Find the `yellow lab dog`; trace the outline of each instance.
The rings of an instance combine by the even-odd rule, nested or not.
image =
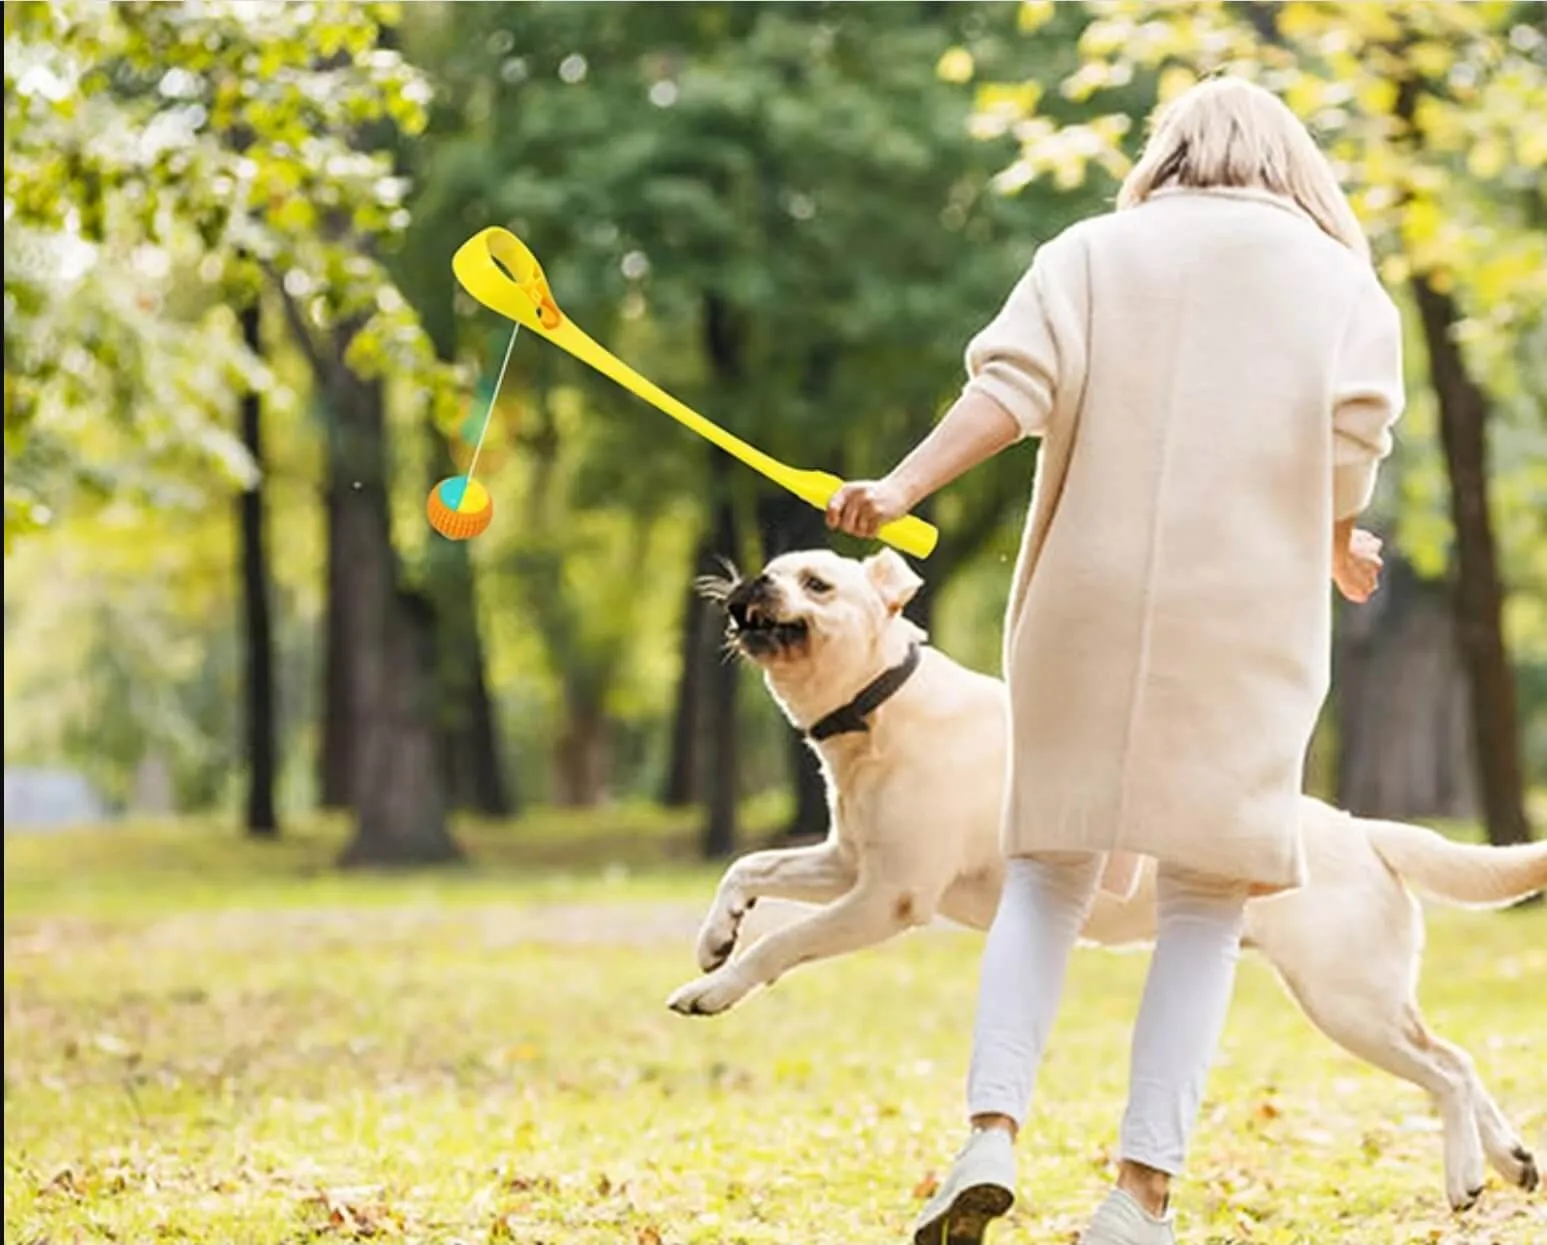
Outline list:
[[[901,612],[922,582],[900,557],[888,551],[861,562],[825,550],[783,554],[752,579],[705,581],[704,591],[724,603],[734,648],[762,669],[771,694],[820,755],[829,791],[831,830],[821,845],[753,852],[729,867],[698,937],[698,961],[706,974],[675,991],[669,1006],[689,1016],[720,1013],[801,963],[862,949],[940,916],[983,930],[992,922],[1004,872],[999,841],[1008,728],[1006,690],[998,680],[967,670],[924,643],[924,636]],[[1420,827],[1354,817],[1307,796],[1302,823],[1310,883],[1296,891],[1250,902],[1244,942],[1266,956],[1312,1022],[1349,1052],[1430,1092],[1443,1119],[1447,1195],[1456,1209],[1472,1205],[1482,1190],[1487,1162],[1509,1182],[1531,1191],[1539,1181],[1535,1160],[1483,1085],[1468,1055],[1427,1028],[1414,996],[1423,936],[1422,911],[1408,888],[1457,905],[1500,906],[1547,888],[1547,843],[1501,849],[1457,844]],[[1152,863],[1135,895],[1124,902],[1103,894],[1082,934],[1087,941],[1110,946],[1147,942],[1155,931]],[[731,958],[746,911],[762,896],[822,905]]]

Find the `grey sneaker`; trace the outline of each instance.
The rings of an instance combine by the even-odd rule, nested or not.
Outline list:
[[[1125,1191],[1116,1188],[1108,1196],[1096,1212],[1085,1232],[1080,1238],[1080,1245],[1175,1245],[1174,1216],[1169,1209],[1163,1217],[1157,1218],[1145,1210]]]
[[[974,1130],[953,1164],[952,1169],[923,1209],[912,1237],[914,1245],[981,1245],[989,1222],[1006,1214],[1014,1202],[1015,1164],[1013,1143],[1008,1132],[1000,1129]]]

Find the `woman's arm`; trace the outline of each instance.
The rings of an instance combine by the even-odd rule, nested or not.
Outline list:
[[[1083,359],[1080,312],[1085,269],[1083,251],[1065,235],[1043,246],[994,319],[970,342],[965,356],[969,381],[958,400],[926,438],[882,480],[847,483],[833,498],[827,511],[828,526],[865,538],[873,537],[880,526],[902,516],[932,494],[1019,439],[1046,433],[1060,388],[1079,385]]]
[[[881,526],[905,515],[932,494],[1023,437],[1022,427],[996,400],[980,390],[968,388],[932,431],[883,480],[847,482],[832,499],[827,511],[827,526],[864,538],[872,538]]]
[[[1392,428],[1404,407],[1401,325],[1398,310],[1371,273],[1355,305],[1339,361],[1333,404],[1333,579],[1344,596],[1357,603],[1367,600],[1379,584],[1381,541],[1370,532],[1355,527],[1356,518],[1370,503],[1380,464],[1392,450]]]
[[[1401,416],[1405,402],[1400,314],[1373,274],[1369,274],[1354,306],[1338,362],[1333,394],[1333,491],[1334,519],[1344,521],[1361,514],[1371,501],[1380,465],[1393,449],[1392,427]]]

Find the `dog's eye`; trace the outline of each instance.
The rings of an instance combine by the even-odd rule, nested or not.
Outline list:
[[[819,595],[828,593],[832,590],[832,586],[829,582],[814,574],[808,573],[803,578],[803,586],[809,592]]]

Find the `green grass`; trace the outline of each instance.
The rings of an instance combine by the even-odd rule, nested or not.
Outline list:
[[[251,1244],[364,1240],[565,1245],[861,1245],[902,1240],[923,1188],[956,1148],[979,937],[934,930],[843,961],[806,967],[723,1018],[690,1022],[665,1011],[663,997],[692,973],[691,929],[715,875],[679,859],[689,843],[680,820],[631,813],[466,830],[479,867],[412,876],[340,876],[328,870],[340,830],[324,825],[281,845],[242,845],[204,827],[172,826],[6,840],[5,1241]],[[1460,1217],[1444,1208],[1438,1124],[1420,1093],[1341,1054],[1297,1015],[1259,961],[1247,960],[1180,1207],[1184,1241],[1322,1245],[1537,1245],[1547,1239],[1546,1201],[1491,1182],[1481,1207]],[[1023,1204],[994,1242],[1068,1245],[1107,1179],[1144,956],[1081,950],[1023,1154]],[[1547,910],[1496,914],[1433,911],[1423,999],[1436,1028],[1468,1047],[1506,1111],[1539,1153],[1547,1149],[1547,1079],[1538,1045],[1547,1033]]]
[[[99,919],[141,921],[166,913],[236,906],[278,908],[343,904],[362,906],[572,898],[603,899],[616,892],[635,898],[696,896],[715,876],[714,868],[696,862],[695,816],[647,807],[624,807],[604,813],[544,810],[513,825],[466,820],[454,832],[469,862],[416,872],[339,872],[335,866],[346,832],[342,820],[314,818],[289,827],[278,841],[255,841],[203,822],[138,823],[91,833],[7,836],[5,843],[7,917],[74,914]],[[753,806],[744,817],[750,837],[767,836],[776,824],[778,809]]]

